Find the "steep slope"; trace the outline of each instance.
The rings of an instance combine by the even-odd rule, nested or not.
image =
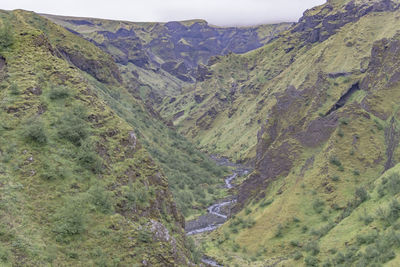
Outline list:
[[[326,4],[307,11],[302,19],[298,23],[262,48],[243,55],[229,55],[212,62],[208,69],[210,77],[185,94],[170,100],[166,99],[161,110],[161,114],[175,123],[187,137],[191,138],[206,150],[223,154],[237,160],[255,158],[257,138],[255,134],[261,126],[275,101],[274,93],[285,91],[291,85],[300,88],[315,83],[319,72],[323,72],[327,77],[337,79],[333,82],[338,84],[342,81],[348,82],[351,74],[355,76],[367,67],[370,51],[373,41],[394,34],[397,21],[394,14],[387,16],[386,12],[395,10],[395,4],[389,1],[358,1],[345,4],[340,1],[330,1]],[[352,84],[341,84],[328,105],[337,100]]]
[[[325,4],[307,11],[298,23],[262,48],[243,55],[230,55],[221,58],[208,69],[214,73],[209,79],[197,84],[194,90],[178,98],[172,103],[166,99],[162,114],[168,114],[183,133],[195,141],[206,150],[224,154],[238,160],[251,159],[256,169],[239,188],[237,210],[241,212],[227,224],[210,237],[208,253],[225,263],[250,264],[256,266],[279,264],[283,266],[300,265],[317,266],[327,259],[327,249],[351,243],[358,232],[355,226],[342,222],[357,207],[365,189],[373,184],[381,174],[399,162],[398,101],[399,97],[398,66],[400,59],[398,55],[399,1],[329,1]],[[381,246],[370,260],[361,260],[362,255],[352,259],[351,264],[359,260],[360,267],[364,264],[385,263],[394,258],[397,250],[393,251],[392,256],[380,258],[384,253]],[[330,264],[350,266],[348,259],[340,259]],[[305,251],[306,257],[293,255],[297,250]],[[378,223],[378,230],[383,232],[387,229]],[[336,237],[337,231],[343,231],[341,237]],[[360,252],[365,253],[365,245]],[[245,263],[250,258],[254,261]]]
[[[123,81],[124,88],[113,88],[113,79],[108,82],[109,86],[104,86],[104,82],[98,77],[90,75],[86,77],[89,83],[96,88],[96,93],[121,117],[134,127],[138,137],[152,156],[162,168],[169,180],[169,184],[179,207],[185,216],[190,216],[197,213],[222,194],[224,194],[219,185],[223,183],[223,177],[226,173],[225,168],[217,166],[214,162],[195,148],[191,143],[164,124],[160,116],[151,106],[143,105],[136,93],[135,85],[140,83],[136,77],[127,78],[124,74],[117,77]],[[84,47],[75,44],[83,41],[80,37],[67,31],[62,36],[54,35],[53,24],[49,23],[44,24],[37,23],[36,26],[44,30],[51,39],[57,44],[57,48],[61,51],[68,50],[68,59],[72,62],[71,58],[82,58],[81,54]],[[94,72],[95,65],[86,63],[76,65],[89,74]],[[120,65],[108,63],[119,73],[123,73],[123,69],[119,72]],[[72,45],[69,40],[80,40]],[[106,75],[112,79],[113,75]],[[68,44],[68,49],[63,48]]]
[[[203,80],[208,75],[204,66],[212,56],[223,55],[231,52],[238,53],[243,53],[260,47],[274,37],[280,32],[288,28],[292,24],[286,23],[245,28],[229,27],[225,28],[209,25],[206,21],[198,20],[162,23],[138,23],[85,18],[64,17],[49,15],[43,15],[53,21],[80,35],[94,43],[112,56],[123,70],[124,74],[128,80],[133,77],[139,81],[137,85],[137,95],[150,104],[157,106],[165,96],[175,96],[180,94],[182,89],[194,82]]]
[[[123,90],[118,69],[110,57],[95,46],[60,27],[33,13],[22,11],[5,12],[0,11],[1,41],[0,74],[1,80],[0,141],[0,261],[2,266],[43,266],[47,265],[64,266],[131,266],[136,264],[158,266],[187,265],[190,259],[183,233],[184,220],[174,203],[166,178],[138,139],[136,130],[104,102],[97,93],[102,90]],[[97,81],[103,88],[94,87],[89,78]]]

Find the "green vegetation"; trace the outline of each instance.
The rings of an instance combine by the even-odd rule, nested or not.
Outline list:
[[[13,31],[11,27],[9,22],[5,21],[4,20],[0,27],[0,52],[5,49],[11,46],[13,43],[14,42]]]
[[[126,88],[110,74],[117,69],[111,58],[91,43],[31,12],[18,10],[11,12],[0,11],[0,27],[2,36],[12,33],[7,29],[6,34],[3,25],[12,25],[12,31],[22,34],[12,34],[12,43],[1,37],[1,63],[6,64],[6,68],[0,68],[0,230],[0,266],[27,265],[32,266],[134,266],[146,261],[151,265],[185,264],[189,260],[193,261],[190,251],[186,248],[182,214],[177,210],[164,173],[141,144],[144,136],[137,140],[131,133],[137,130],[133,126],[135,118],[131,117],[129,122],[110,107],[99,94],[105,90],[127,92]],[[60,49],[67,54],[79,53],[80,63],[60,56]],[[80,69],[84,65],[88,67],[87,73]],[[161,260],[155,255],[164,255]],[[130,106],[137,105],[135,100]],[[109,78],[100,82],[105,77]]]
[[[51,100],[55,100],[68,98],[70,94],[69,89],[64,86],[55,86],[53,85],[50,89],[49,97]]]
[[[46,143],[47,142],[47,138],[45,130],[45,127],[42,121],[38,118],[34,118],[34,119],[30,118],[26,123],[26,124],[23,131],[23,135],[27,141],[31,141],[42,145]]]
[[[201,66],[204,75],[193,85],[168,72],[179,70],[183,65],[172,62],[169,70],[158,66],[164,62],[163,44],[152,47],[152,53],[160,57],[156,67],[147,61],[146,54],[132,56],[146,67],[129,63],[118,43],[106,42],[101,31],[117,34],[120,29],[137,31],[138,40],[129,45],[140,46],[158,38],[164,24],[135,24],[97,20],[79,25],[64,18],[51,17],[62,24],[83,32],[87,39],[100,43],[120,64],[92,43],[33,13],[21,11],[0,12],[0,79],[0,261],[6,265],[16,265],[22,258],[27,266],[55,265],[76,266],[83,262],[90,266],[175,265],[190,265],[189,261],[198,263],[203,252],[227,266],[398,266],[400,261],[400,167],[399,132],[400,126],[398,68],[399,21],[397,9],[389,7],[399,2],[333,0],[307,11],[303,20],[262,47],[242,55],[232,53],[211,59],[209,66]],[[184,238],[183,221],[205,212],[204,208],[231,193],[221,187],[229,169],[218,166],[197,148],[209,153],[224,155],[234,160],[253,163],[256,169],[239,187],[235,214],[218,230],[194,240]],[[182,37],[179,44],[189,46],[190,40]]]
[[[398,266],[400,249],[394,241],[385,241],[398,222],[398,180],[393,173],[398,173],[398,166],[388,170],[399,162],[399,105],[394,99],[400,96],[396,70],[400,58],[388,50],[396,51],[399,41],[397,11],[367,12],[361,18],[353,19],[363,7],[373,10],[371,1],[355,1],[350,12],[349,1],[332,1],[308,11],[298,27],[283,33],[280,37],[261,48],[244,55],[229,55],[218,60],[210,69],[215,74],[209,79],[198,83],[193,90],[179,97],[172,104],[165,100],[162,109],[166,117],[172,119],[180,131],[206,150],[213,151],[241,160],[252,159],[256,167],[255,171],[239,190],[239,207],[243,208],[236,216],[206,239],[206,253],[225,265],[253,266],[277,265],[288,266]],[[366,234],[373,230],[378,231],[377,244],[357,245],[357,236]],[[256,222],[252,228],[232,227],[234,223],[250,217]],[[269,252],[250,264],[249,259],[256,256],[261,245]],[[230,239],[219,243],[225,231],[230,231]],[[186,111],[183,116],[175,119],[174,114],[182,110]],[[333,18],[349,18],[345,25]],[[201,96],[204,100],[198,105],[196,96]],[[319,248],[307,250],[309,244]],[[308,22],[318,26],[308,28]],[[285,258],[278,263],[274,262],[278,258]],[[246,210],[253,211],[246,216]]]

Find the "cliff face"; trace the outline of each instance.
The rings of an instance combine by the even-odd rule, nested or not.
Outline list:
[[[173,200],[166,177],[150,156],[139,140],[137,130],[120,116],[100,97],[102,90],[125,92],[118,68],[111,57],[92,44],[44,18],[33,13],[22,11],[5,12],[0,11],[1,40],[11,40],[0,45],[0,97],[1,101],[0,118],[0,220],[1,224],[0,247],[2,264],[34,266],[53,265],[61,266],[114,265],[141,265],[161,266],[188,265],[191,257],[185,246],[185,239],[183,231],[184,221]]]
[[[311,162],[318,153],[307,159],[303,157],[307,150],[323,146],[337,137],[333,134],[339,132],[340,140],[345,124],[340,123],[347,120],[358,122],[367,119],[371,119],[371,125],[375,125],[374,116],[387,122],[394,113],[387,113],[385,117],[380,116],[368,108],[365,103],[376,102],[377,96],[366,88],[367,79],[381,82],[382,78],[367,78],[371,70],[377,67],[376,59],[385,60],[382,56],[377,57],[376,33],[370,33],[373,39],[363,39],[357,34],[365,34],[364,30],[355,31],[357,26],[370,27],[382,16],[392,16],[398,13],[398,4],[390,1],[360,2],[349,1],[341,6],[335,6],[329,2],[313,11],[307,11],[297,24],[290,31],[305,44],[318,42],[323,44],[326,39],[327,46],[319,45],[310,47],[310,51],[321,51],[319,59],[315,61],[317,73],[308,75],[307,80],[295,86],[289,83],[287,88],[273,96],[275,103],[271,108],[258,134],[255,163],[257,171],[253,178],[244,183],[239,198],[243,200],[268,184],[271,180],[286,176],[299,164],[305,166],[307,161]],[[358,57],[365,53],[363,58],[352,58],[354,67],[346,71],[346,65],[350,60],[346,59],[336,71],[331,72],[332,66],[325,57],[327,53],[339,56],[340,50],[327,52],[334,42],[340,42],[341,34],[349,30],[357,42],[344,38],[345,46],[352,50],[359,49],[358,42],[367,42],[368,46],[360,51]],[[370,167],[380,171],[379,165],[385,164],[382,156],[384,149],[379,149],[379,153],[369,155]],[[329,39],[324,37],[316,39],[309,39],[320,26],[320,32],[326,32],[333,36]],[[353,168],[366,170],[369,166],[360,162],[351,164]],[[353,149],[364,150],[357,142],[358,134],[352,133],[354,138]],[[296,61],[289,67],[293,72],[296,68]],[[333,29],[329,20],[337,21]],[[379,104],[387,106],[389,98]],[[385,65],[393,64],[386,58]],[[390,80],[390,71],[385,78]],[[392,136],[385,139],[398,139]],[[326,154],[329,150],[320,151]],[[341,147],[340,143],[334,147]],[[367,159],[358,158],[363,161]]]

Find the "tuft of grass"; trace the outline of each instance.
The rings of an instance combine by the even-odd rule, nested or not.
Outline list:
[[[336,156],[332,156],[330,159],[330,163],[338,167],[342,167],[342,164],[340,160]]]
[[[68,198],[64,201],[64,205],[58,209],[54,216],[55,216],[55,221],[53,231],[57,236],[57,241],[63,242],[67,240],[70,236],[78,235],[84,232],[86,228],[86,223],[87,219],[85,215],[86,213],[85,200]]]
[[[25,125],[23,131],[23,135],[26,140],[32,142],[42,145],[46,144],[47,142],[47,136],[45,128],[45,126],[42,120],[38,118],[34,118],[33,120],[25,122]]]
[[[0,51],[1,51],[11,46],[14,42],[13,30],[9,22],[5,22],[3,26],[0,29]]]
[[[49,95],[49,99],[52,100],[64,99],[69,97],[70,95],[70,90],[65,86],[58,86],[52,85],[50,88]]]

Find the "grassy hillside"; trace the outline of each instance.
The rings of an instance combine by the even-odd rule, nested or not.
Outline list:
[[[175,47],[191,47],[198,52],[191,35],[203,30],[220,31],[202,21],[188,21],[180,23],[134,23],[51,17],[70,31],[34,14],[22,11],[1,12],[0,71],[1,119],[0,128],[0,259],[6,266],[22,262],[28,265],[122,265],[186,265],[199,258],[199,251],[185,241],[182,230],[183,217],[175,206],[172,195],[186,218],[191,218],[213,202],[228,194],[220,186],[228,170],[219,167],[194,147],[254,164],[255,170],[237,189],[237,213],[216,231],[199,239],[206,254],[229,266],[398,266],[400,261],[399,223],[400,131],[399,116],[400,2],[387,0],[330,0],[326,4],[307,10],[299,21],[287,30],[266,28],[274,37],[265,46],[244,54],[225,53],[209,58],[207,65],[199,65],[195,72],[186,72],[184,66],[193,55],[196,64],[205,62],[199,54],[175,56]],[[170,31],[189,34],[176,41]],[[196,84],[184,80],[183,74],[196,79]],[[175,127],[195,144],[190,143],[175,131]],[[167,121],[173,121],[175,126],[164,126]],[[84,40],[79,34],[97,44]]]
[[[346,181],[355,184],[355,190],[348,190],[347,196],[348,202],[342,205],[331,203],[316,189],[309,187],[305,180],[300,187],[287,186],[292,190],[290,199],[285,193],[281,195],[276,194],[283,182],[275,182],[270,188],[267,199],[261,202],[250,205],[219,231],[210,237],[212,241],[207,245],[208,254],[214,256],[222,262],[234,266],[262,266],[274,264],[280,266],[398,266],[400,259],[399,226],[399,188],[400,166],[398,165],[384,173],[381,177],[372,179],[370,183],[360,186],[358,181]],[[290,207],[296,206],[299,199],[301,203],[301,210],[294,212]],[[280,224],[275,225],[270,220],[271,216],[277,219]],[[333,181],[334,185],[339,187],[343,179]]]
[[[140,83],[137,78],[127,75],[124,66],[113,63],[110,56],[102,53],[109,61],[107,65],[117,73],[118,80],[122,81],[123,87],[114,85],[119,81],[112,80],[105,82],[92,74],[93,65],[88,68],[86,63],[78,65],[86,73],[85,77],[88,83],[92,85],[99,98],[106,102],[110,108],[134,128],[139,139],[162,169],[168,178],[170,188],[179,207],[185,216],[192,216],[201,212],[211,202],[225,193],[220,187],[223,182],[223,176],[227,174],[227,169],[218,166],[204,154],[199,152],[193,145],[173,129],[168,128],[157,113],[152,108],[142,103],[134,86]],[[68,50],[67,58],[81,58],[80,54],[87,49],[81,43],[90,44],[78,36],[63,29],[63,35],[55,35],[54,27],[62,28],[44,19],[34,25],[44,30],[49,38],[55,42],[59,51]],[[93,45],[90,45],[90,49],[97,48]],[[74,39],[76,43],[69,43]],[[98,73],[106,72],[102,70]]]
[[[167,179],[142,145],[135,128],[105,103],[99,95],[100,90],[122,90],[118,69],[110,57],[90,43],[70,33],[64,29],[32,13],[21,11],[6,12],[1,10],[0,15],[0,87],[0,118],[0,260],[2,266],[83,266],[160,265],[187,264],[191,257],[185,246],[185,238],[183,234],[183,218],[174,203]],[[98,85],[89,80],[96,80]]]
[[[218,59],[209,69],[214,75],[172,102],[165,100],[162,114],[175,119],[174,123],[186,135],[206,150],[224,154],[238,160],[251,159],[255,164],[255,170],[239,188],[237,209],[240,213],[210,238],[207,254],[230,264],[262,266],[266,264],[321,266],[328,260],[325,266],[358,266],[386,264],[397,267],[397,262],[390,262],[397,254],[397,243],[385,240],[392,230],[391,226],[374,225],[379,232],[379,238],[367,249],[364,243],[353,247],[355,237],[369,228],[356,228],[363,223],[352,224],[360,215],[360,209],[349,224],[346,218],[363,205],[365,189],[374,196],[373,185],[382,174],[399,162],[398,84],[399,2],[395,1],[329,1],[325,4],[307,11],[301,20],[278,38],[261,48],[243,55],[229,55]],[[366,204],[366,214],[372,216],[377,223],[380,219],[373,215],[375,206]],[[336,246],[338,250],[331,255],[327,251]],[[386,254],[393,245],[392,256]],[[388,198],[385,209],[394,198]]]
[[[171,119],[184,135],[190,138],[205,150],[223,154],[237,160],[255,158],[257,139],[256,133],[266,120],[269,112],[276,101],[275,94],[284,92],[289,86],[295,86],[299,91],[316,83],[319,74],[327,76],[333,84],[324,86],[330,86],[329,99],[316,100],[320,103],[325,103],[327,109],[346,91],[368,65],[368,60],[373,42],[380,39],[394,35],[398,22],[396,12],[381,12],[384,8],[372,1],[361,2],[355,7],[334,1],[330,1],[326,4],[307,11],[304,18],[297,24],[273,41],[261,48],[242,55],[228,55],[217,60],[207,70],[213,74],[207,79],[173,101],[166,99],[160,112],[166,119]],[[375,12],[368,10],[371,6],[375,8]],[[320,112],[313,112],[315,117]]]

